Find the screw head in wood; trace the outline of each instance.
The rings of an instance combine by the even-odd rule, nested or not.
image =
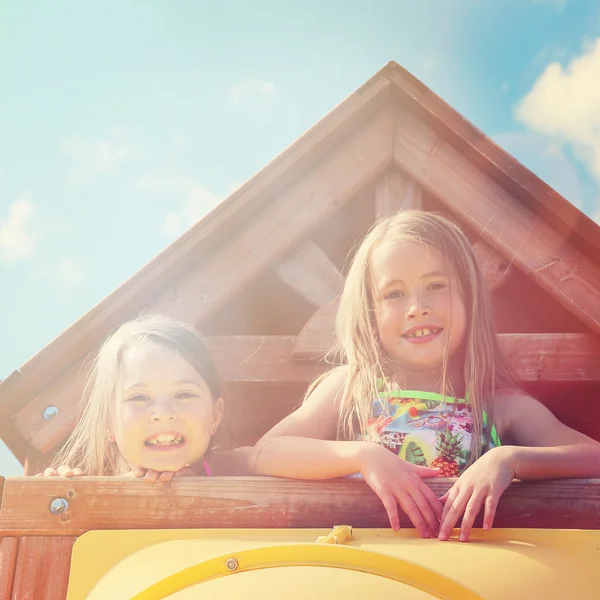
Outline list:
[[[53,405],[49,405],[51,406],[46,407],[43,412],[43,418],[48,421],[53,419],[57,416],[59,411],[57,407]]]
[[[229,558],[226,562],[226,566],[228,570],[233,571],[237,570],[239,565],[237,559],[233,558]]]
[[[56,498],[52,500],[49,506],[50,513],[57,515],[62,514],[68,509],[69,504],[66,499],[61,497],[62,498]]]

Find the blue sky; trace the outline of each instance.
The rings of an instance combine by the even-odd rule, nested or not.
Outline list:
[[[181,0],[177,2],[62,0],[54,2],[3,0],[0,11],[0,379],[8,375],[137,270],[224,197],[263,166],[391,59],[401,64],[593,218],[600,213],[600,6],[593,0],[392,0],[269,1]],[[13,476],[21,471],[11,454],[0,447],[0,474]]]

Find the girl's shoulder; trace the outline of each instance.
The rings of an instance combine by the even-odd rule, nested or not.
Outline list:
[[[349,374],[348,367],[345,365],[335,367],[324,373],[314,380],[308,389],[305,396],[305,401],[312,402],[325,399],[334,400],[338,399],[346,384]]]
[[[517,386],[506,386],[496,390],[494,396],[493,412],[494,418],[494,423],[502,439],[511,437],[510,433],[514,428],[514,423],[523,418],[529,411],[532,404],[540,404],[537,400],[525,391]]]

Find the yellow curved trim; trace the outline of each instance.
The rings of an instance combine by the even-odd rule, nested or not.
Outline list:
[[[212,558],[176,572],[153,584],[132,598],[132,600],[159,600],[193,585],[217,578],[242,572],[276,567],[305,566],[325,567],[346,569],[380,576],[410,585],[443,600],[484,600],[481,596],[459,583],[434,571],[411,562],[387,555],[345,546],[312,544],[294,544],[254,548]],[[233,572],[227,568],[226,563],[230,559],[236,559],[239,567]]]

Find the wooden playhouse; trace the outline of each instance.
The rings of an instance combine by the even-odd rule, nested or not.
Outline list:
[[[329,366],[321,359],[333,340],[333,319],[345,269],[353,247],[377,217],[408,207],[446,212],[469,234],[491,289],[502,346],[528,390],[545,403],[563,421],[600,441],[600,228],[510,156],[397,64],[390,63],[172,245],[0,384],[0,435],[30,475],[44,468],[73,428],[90,355],[115,326],[149,308],[194,323],[209,339],[228,391],[222,446],[250,445],[298,404],[309,382]],[[407,586],[406,597],[489,598],[530,593],[542,580],[550,593],[562,593],[569,574],[578,573],[580,585],[600,588],[600,578],[590,562],[600,558],[600,481],[578,480],[513,484],[501,501],[494,531],[480,545],[479,554],[464,555],[478,545],[440,544],[436,541],[411,539],[412,532],[355,530],[353,542],[348,527],[326,534],[331,527],[346,523],[356,528],[387,528],[385,510],[362,481],[306,482],[234,476],[230,478],[181,478],[167,488],[119,478],[42,479],[16,478],[2,480],[0,518],[0,599],[63,599],[84,598],[104,576],[90,597],[184,598],[193,585],[222,585],[226,597],[275,597],[271,580],[250,579],[250,573],[275,565],[290,598],[308,591],[315,597],[332,585],[341,593],[374,582],[351,579],[359,575]],[[527,571],[513,587],[504,579],[495,596],[487,577],[464,573],[456,579],[458,554],[462,564],[475,560]],[[435,552],[441,571],[433,573],[404,558],[373,559],[372,552],[390,552],[395,539],[412,555]],[[226,575],[234,574],[246,593],[227,595]],[[186,557],[165,575],[165,555]],[[208,539],[221,550],[215,554],[190,543]],[[452,482],[438,479],[430,484],[441,494]],[[523,547],[519,562],[501,548]],[[152,558],[152,547],[160,542],[170,549]],[[118,579],[122,560],[128,576]],[[139,583],[154,572],[153,583]],[[550,532],[559,529],[588,531]]]

